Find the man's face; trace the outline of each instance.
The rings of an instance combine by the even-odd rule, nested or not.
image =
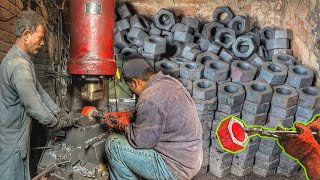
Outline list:
[[[30,54],[37,54],[39,50],[44,44],[44,39],[45,29],[42,25],[38,25],[34,33],[28,33],[26,38],[25,45],[27,49],[29,55]]]

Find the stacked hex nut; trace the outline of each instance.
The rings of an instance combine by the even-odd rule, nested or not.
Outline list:
[[[279,166],[277,168],[276,174],[278,174],[286,177],[289,178],[296,174],[299,168],[300,168],[300,164],[295,160],[289,157],[282,151],[282,153],[280,153],[280,157]]]
[[[311,121],[314,115],[320,113],[320,103],[319,105],[320,99],[320,88],[312,86],[313,87],[309,87],[303,88],[298,90],[299,95],[298,106],[297,111],[295,115],[296,122],[300,122],[307,123]]]

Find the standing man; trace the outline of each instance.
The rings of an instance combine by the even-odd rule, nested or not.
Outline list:
[[[112,126],[119,131],[125,133],[125,136],[118,134],[114,134],[109,136],[106,141],[106,152],[110,168],[110,175],[111,179],[139,179],[139,177],[146,179],[191,179],[200,169],[203,157],[202,142],[202,129],[195,105],[190,95],[180,82],[168,75],[163,75],[162,71],[156,74],[153,70],[143,59],[134,59],[127,62],[122,69],[123,73],[123,77],[130,90],[139,97],[136,106],[136,115],[134,121],[129,125],[118,119],[117,126]],[[106,123],[110,126],[112,123]]]
[[[62,128],[72,125],[72,120],[68,118],[67,114],[56,105],[37,80],[34,69],[34,65],[29,55],[37,54],[39,49],[44,45],[45,22],[42,17],[33,11],[24,11],[18,16],[14,26],[14,33],[16,36],[16,41],[2,61],[0,65],[0,180],[16,179],[19,180],[30,179],[29,170],[29,163],[28,159],[29,150],[31,122],[32,118],[37,120],[44,125],[53,128]]]

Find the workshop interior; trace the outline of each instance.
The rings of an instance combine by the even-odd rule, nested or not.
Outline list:
[[[109,179],[108,164],[105,156],[105,140],[111,132],[104,120],[105,115],[112,112],[123,112],[123,118],[130,118],[128,113],[134,110],[137,97],[130,91],[121,74],[123,64],[135,58],[144,59],[156,72],[161,71],[179,80],[188,91],[194,100],[203,130],[203,160],[201,169],[194,179],[239,179],[245,177],[252,179],[266,178],[283,179],[306,179],[305,170],[297,161],[286,155],[277,142],[278,137],[289,132],[299,134],[294,130],[276,130],[277,125],[281,125],[285,128],[292,128],[295,122],[310,123],[320,111],[320,83],[319,79],[320,49],[320,1],[282,0],[267,1],[235,0],[216,1],[204,0],[190,0],[186,1],[172,0],[155,1],[150,0],[0,0],[0,59],[1,61],[16,40],[12,30],[16,16],[23,10],[31,9],[44,17],[46,24],[45,44],[39,53],[32,57],[37,78],[45,90],[58,105],[69,113],[81,114],[76,124],[69,128],[52,132],[38,122],[33,120],[31,139],[30,171],[33,179],[78,180],[93,179],[102,180]],[[246,125],[255,125],[261,128],[247,128]],[[242,134],[229,134],[240,130]],[[250,137],[247,133],[260,135]],[[227,141],[220,140],[227,137]],[[271,130],[262,128],[275,128]]]

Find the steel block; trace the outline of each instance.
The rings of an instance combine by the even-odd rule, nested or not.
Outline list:
[[[156,55],[165,53],[166,49],[166,39],[156,35],[152,35],[152,36],[145,38],[144,43],[144,51],[147,53],[154,54]]]
[[[276,85],[280,85],[284,83],[286,79],[288,70],[288,67],[278,62],[272,61],[274,62],[267,62],[263,64],[259,74],[259,79],[260,79],[268,83],[272,86]]]
[[[290,55],[286,54],[279,53],[279,54],[274,55],[272,56],[272,60],[275,61],[279,62],[287,66],[293,66],[296,60],[296,58]]]
[[[213,22],[214,21],[224,24],[225,25],[227,25],[229,23],[234,16],[234,15],[228,6],[219,6],[221,7],[217,7],[214,11],[212,15]],[[223,18],[222,15],[222,14],[226,14],[227,16]]]
[[[209,61],[209,62],[205,64],[204,73],[204,77],[212,81],[216,81],[221,82],[226,80],[228,76],[229,68],[229,64],[224,62],[220,60],[215,60],[213,61]]]
[[[191,34],[187,32],[179,31],[175,31],[173,34],[173,40],[176,41],[186,44],[191,43],[193,43],[194,39],[194,36]]]
[[[244,87],[243,89],[242,85],[232,82],[226,82],[224,83],[219,85],[218,88],[218,102],[224,104],[231,106],[236,106],[243,103],[244,102],[245,94]]]
[[[155,63],[155,70],[157,71],[161,71],[165,74],[168,74],[172,76],[173,77],[178,78],[179,76],[180,70],[178,65],[173,62],[166,59],[159,61]]]
[[[200,79],[193,82],[193,98],[195,98],[203,100],[208,100],[213,98],[216,97],[216,93],[217,89],[216,83],[206,79]]]
[[[149,37],[147,33],[140,29],[136,28],[131,28],[127,35],[129,41],[133,44],[139,47],[143,46],[144,44],[144,42],[145,38]]]
[[[221,44],[223,47],[227,49],[231,48],[232,44],[234,43],[236,39],[236,35],[234,31],[235,30],[224,28],[217,32],[217,33],[215,37],[215,41]]]
[[[233,54],[234,54],[238,57],[243,58],[247,58],[249,57],[256,51],[257,47],[254,42],[252,38],[244,36],[239,36],[233,44],[232,46],[232,50]]]
[[[132,28],[137,28],[142,30],[146,32],[149,32],[150,30],[150,24],[151,24],[146,18],[141,15],[136,14],[130,18],[130,24]]]
[[[312,109],[319,108],[320,106],[320,88],[315,86],[313,86],[304,88],[298,90],[299,95],[298,106],[303,108]]]
[[[279,38],[277,39],[267,39],[266,42],[266,48],[267,50],[278,49],[288,49],[290,48],[290,44],[288,39],[284,38]]]
[[[296,89],[290,86],[282,85],[278,85],[280,86],[276,86],[273,88],[274,90],[273,96],[271,102],[272,105],[284,108],[289,108],[295,106],[298,102],[298,93]]]
[[[313,70],[306,67],[302,65],[298,65],[294,66],[290,66],[288,72],[288,76],[285,83],[298,89],[303,88],[305,88],[311,86],[314,79],[314,74]]]
[[[245,83],[253,80],[257,71],[257,67],[256,67],[249,63],[245,61],[235,60],[233,62],[231,66],[231,73],[230,77],[231,77],[233,81],[238,82],[240,82]]]
[[[153,18],[153,23],[154,21],[155,26],[161,29],[168,31],[176,22],[176,20],[173,12],[170,11],[162,8],[155,14]]]
[[[191,17],[183,17],[181,21],[181,23],[182,23],[196,30],[200,29],[199,28],[200,22],[197,18]]]
[[[228,24],[228,28],[231,29],[232,29],[236,32],[235,33],[237,36],[245,33],[249,31],[250,29],[250,19],[248,17],[242,16],[235,16],[233,19],[232,18]]]
[[[180,76],[183,78],[189,79],[193,81],[195,81],[202,78],[203,74],[204,65],[200,64],[202,63],[194,62],[184,62],[180,67]]]

